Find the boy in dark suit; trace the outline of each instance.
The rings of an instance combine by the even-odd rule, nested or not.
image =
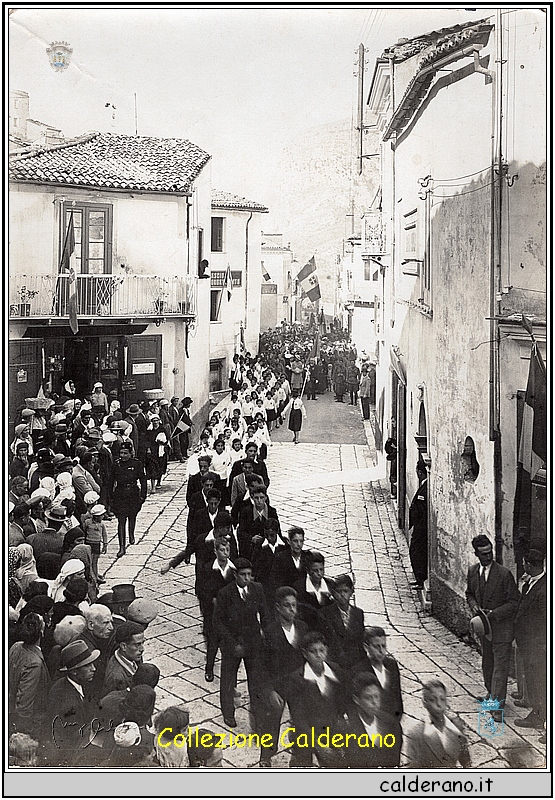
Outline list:
[[[479,535],[472,540],[472,545],[479,562],[468,570],[467,579],[466,599],[473,615],[477,614],[480,609],[484,612],[491,627],[491,637],[482,637],[482,667],[484,682],[487,692],[493,698],[499,700],[503,709],[506,696],[508,674],[511,662],[513,633],[513,620],[520,597],[514,578],[510,571],[493,560],[493,547],[487,536]],[[502,718],[501,710],[491,712],[494,719],[500,722]]]
[[[334,579],[326,579],[331,592],[334,602],[321,608],[318,612],[317,626],[322,632],[328,644],[331,659],[347,670],[364,658],[365,653],[363,645],[364,631],[364,612],[350,602],[354,592],[353,581],[349,575],[343,574]]]
[[[344,733],[345,726],[344,715],[346,708],[343,673],[338,665],[327,660],[327,647],[320,632],[310,631],[302,638],[301,647],[305,662],[280,683],[280,694],[287,703],[291,714],[291,723],[293,728],[290,767],[311,767],[313,753],[317,756],[320,766],[331,767],[341,767],[343,759],[342,750],[318,745],[318,737],[329,728],[330,738],[336,733]],[[316,745],[312,745],[312,734]]]
[[[288,549],[289,545],[281,537],[278,519],[268,518],[264,524],[264,540],[253,545],[252,561],[253,567],[253,572],[255,580],[263,585],[268,602],[270,603],[272,595],[270,584],[270,576],[274,560],[278,554]]]
[[[256,484],[249,488],[250,501],[242,505],[238,517],[238,535],[240,556],[251,559],[254,545],[261,544],[264,538],[264,524],[270,519],[278,521],[277,510],[268,503],[266,487],[261,484]]]
[[[214,613],[214,626],[219,639],[221,654],[220,703],[225,725],[232,728],[237,726],[234,713],[233,692],[236,684],[238,668],[243,659],[245,665],[252,711],[256,719],[257,714],[256,699],[254,688],[262,663],[262,628],[268,624],[269,618],[263,587],[252,580],[252,565],[248,560],[240,558],[235,561],[236,571],[235,581],[222,588],[217,595]]]
[[[400,722],[403,712],[403,704],[399,668],[395,658],[387,653],[387,638],[384,629],[378,626],[372,626],[365,629],[364,633],[363,642],[365,657],[353,666],[351,672],[353,678],[360,673],[369,673],[374,675],[378,681],[383,691],[381,707],[384,713],[392,716]]]
[[[316,629],[318,622],[318,614],[319,610],[333,603],[331,591],[324,577],[325,565],[324,555],[315,551],[310,551],[307,555],[307,575],[293,584],[298,594],[299,612],[300,616],[308,625],[310,629]]]
[[[207,644],[207,649],[205,673],[205,680],[211,683],[214,679],[213,669],[218,647],[218,638],[213,624],[214,606],[216,598],[220,590],[235,580],[235,565],[230,559],[230,541],[224,536],[213,539],[213,550],[214,560],[210,563],[204,564],[199,577],[197,593],[203,618],[203,631]]]
[[[297,618],[297,596],[293,587],[281,587],[276,591],[275,606],[275,620],[264,629],[264,673],[261,677],[260,693],[261,697],[259,718],[260,734],[267,733],[271,734],[271,746],[261,750],[260,767],[271,767],[271,756],[277,752],[280,724],[284,703],[281,697],[275,693],[281,683],[291,672],[304,664],[304,658],[301,649],[301,643],[307,631],[307,625]]]
[[[300,579],[306,576],[308,568],[308,550],[303,550],[304,538],[304,530],[299,527],[294,527],[288,530],[289,549],[278,554],[277,553],[272,566],[270,577],[270,585],[273,592],[280,586],[292,586]]]
[[[383,691],[377,678],[371,673],[359,673],[353,682],[352,703],[348,712],[347,733],[356,735],[356,740],[350,739],[345,748],[345,766],[358,769],[392,768],[399,767],[402,742],[402,731],[398,720],[384,712],[382,708]]]

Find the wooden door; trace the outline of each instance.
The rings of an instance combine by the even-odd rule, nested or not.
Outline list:
[[[36,397],[42,382],[42,339],[23,339],[9,341],[8,388],[9,395],[8,410],[8,418],[10,426],[10,437],[13,432],[13,425],[15,421],[18,409],[25,407],[25,398]]]
[[[143,402],[145,398],[143,391],[146,389],[161,388],[162,378],[162,336],[157,334],[152,336],[137,336],[129,337],[128,342],[127,371],[123,385],[125,392],[125,401],[127,405],[133,402]]]

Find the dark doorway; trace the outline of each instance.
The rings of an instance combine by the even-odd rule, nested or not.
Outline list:
[[[71,379],[75,384],[77,397],[83,398],[92,393],[94,383],[98,378],[99,356],[98,351],[99,343],[97,337],[65,338],[64,382]]]

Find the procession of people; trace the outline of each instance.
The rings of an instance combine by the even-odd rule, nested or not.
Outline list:
[[[196,597],[206,645],[205,683],[212,684],[219,653],[219,702],[225,728],[237,730],[234,702],[239,666],[244,664],[260,767],[269,768],[279,748],[287,747],[291,767],[359,768],[447,768],[472,766],[463,721],[448,711],[447,688],[438,680],[423,680],[421,726],[405,731],[403,673],[387,645],[387,631],[373,623],[354,602],[354,581],[350,574],[330,575],[322,552],[304,548],[305,530],[300,524],[282,530],[279,507],[272,504],[272,432],[285,424],[297,444],[312,403],[327,392],[360,408],[362,419],[369,419],[375,404],[375,367],[368,358],[361,358],[343,331],[284,325],[261,335],[258,355],[236,354],[227,402],[194,431],[191,397],[160,398],[122,408],[117,398],[95,383],[89,398],[75,398],[73,381],[66,381],[66,394],[38,410],[22,409],[10,448],[8,583],[9,653],[8,657],[10,761],[20,766],[113,767],[218,767],[221,761],[212,737],[204,747],[186,737],[195,721],[184,703],[156,713],[156,689],[160,673],[155,663],[142,660],[148,629],[160,611],[157,603],[138,597],[132,583],[107,586],[101,567],[108,545],[106,523],[117,521],[118,559],[132,552],[144,502],[161,488],[170,460],[187,465],[187,534],[182,549],[161,564],[162,575],[194,560]],[[546,719],[546,675],[542,673],[541,654],[546,648],[547,593],[543,553],[529,551],[526,576],[518,590],[510,573],[492,561],[489,537],[477,536],[472,542],[479,564],[469,572],[467,592],[472,627],[482,638],[485,691],[499,699],[495,714],[503,709],[514,636],[523,666],[523,690],[519,700],[531,713],[514,724],[542,730]],[[426,468],[418,465],[420,485],[411,507],[411,561],[418,586],[426,580]],[[169,728],[189,743],[176,752],[166,734]],[[282,743],[279,726],[289,713],[289,738]]]

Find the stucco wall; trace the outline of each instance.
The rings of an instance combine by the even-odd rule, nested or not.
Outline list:
[[[211,359],[226,358],[229,367],[235,352],[236,339],[242,321],[245,328],[245,345],[248,351],[255,354],[258,350],[258,339],[260,330],[261,238],[261,213],[254,212],[248,226],[248,266],[246,270],[246,244],[247,222],[250,216],[250,212],[227,209],[212,209],[212,217],[224,217],[223,252],[212,252],[209,257],[211,270],[225,272],[229,263],[231,270],[241,272],[241,286],[234,286],[230,301],[224,286],[220,311],[220,321],[210,323],[210,355]]]

